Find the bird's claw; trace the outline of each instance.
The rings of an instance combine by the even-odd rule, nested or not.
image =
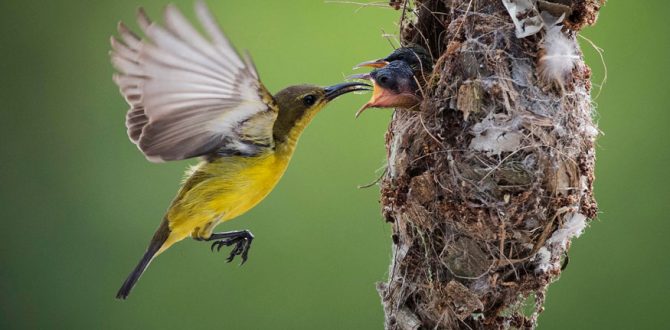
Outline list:
[[[233,261],[235,257],[239,255],[241,259],[241,265],[247,261],[248,257],[248,253],[250,249],[251,244],[253,237],[233,237],[235,238],[224,239],[216,241],[212,243],[211,247],[212,253],[216,247],[217,252],[218,250],[219,252],[224,246],[228,246],[235,245],[227,258],[226,257],[227,262]]]

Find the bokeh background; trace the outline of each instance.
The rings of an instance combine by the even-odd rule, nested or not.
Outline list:
[[[250,228],[256,236],[249,262],[242,267],[224,262],[225,254],[210,253],[208,244],[186,240],[161,256],[151,266],[128,301],[114,300],[116,290],[143,252],[164,211],[176,191],[184,168],[191,162],[151,164],[127,141],[124,125],[125,104],[111,80],[112,69],[108,59],[109,40],[119,19],[134,24],[134,10],[142,4],[153,17],[158,17],[165,0],[65,1],[0,1],[0,187],[0,329],[155,329],[381,329],[384,316],[373,284],[386,278],[390,249],[390,228],[380,217],[377,188],[356,189],[378,177],[384,162],[383,136],[391,111],[375,109],[355,121],[352,115],[367,97],[352,94],[335,102],[307,129],[285,178],[264,202],[241,218],[218,227],[225,230]],[[668,90],[670,83],[670,31],[667,20],[669,1],[610,1],[602,11],[598,25],[583,33],[603,50],[609,78],[597,100],[598,121],[605,134],[599,139],[596,190],[602,214],[574,244],[566,272],[550,289],[540,329],[657,329],[667,326],[667,298],[670,293],[670,198],[668,168],[670,161]],[[208,1],[235,45],[251,52],[266,85],[273,91],[294,83],[332,84],[341,81],[355,63],[384,55],[392,49],[381,32],[395,33],[399,12],[386,8],[310,0],[294,1],[219,1]],[[591,46],[582,40],[587,61],[593,67],[596,86],[605,75],[600,58]],[[192,0],[175,1],[192,18]]]

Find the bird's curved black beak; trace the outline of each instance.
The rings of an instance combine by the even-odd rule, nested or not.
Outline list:
[[[369,84],[358,82],[346,82],[348,83],[343,83],[331,86],[324,88],[325,93],[325,97],[327,101],[331,101],[339,96],[343,95],[347,93],[358,91],[367,91],[371,90],[371,86]]]

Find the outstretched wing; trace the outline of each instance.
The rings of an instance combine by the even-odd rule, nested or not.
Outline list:
[[[131,141],[136,144],[149,160],[155,162],[184,159],[218,152],[223,155],[253,155],[265,148],[273,146],[272,127],[277,115],[277,108],[271,96],[262,84],[249,57],[240,58],[215,21],[209,10],[201,0],[196,5],[196,15],[209,38],[203,37],[186,19],[174,5],[166,6],[164,22],[165,28],[151,21],[141,8],[138,14],[138,23],[147,39],[141,39],[120,22],[119,27],[120,40],[112,37],[112,63],[118,71],[114,76],[114,80],[131,108],[126,115],[126,124]]]

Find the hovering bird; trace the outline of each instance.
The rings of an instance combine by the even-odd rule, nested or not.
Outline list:
[[[344,83],[324,88],[311,85],[290,86],[273,95],[264,87],[249,56],[240,57],[221,30],[204,2],[196,2],[195,12],[207,37],[200,34],[173,4],[165,9],[164,27],[151,21],[141,8],[138,14],[138,23],[147,39],[142,39],[120,22],[118,28],[120,40],[112,36],[111,60],[117,71],[114,80],[130,106],[126,119],[128,135],[150,162],[160,162],[203,157],[203,161],[189,170],[183,184],[165,214],[144,255],[120,288],[116,298],[125,299],[151,261],[172,245],[188,237],[203,241],[213,241],[212,249],[233,246],[228,262],[240,255],[242,263],[246,262],[253,237],[248,230],[214,233],[214,229],[218,224],[244,214],[265,198],[284,174],[302,132],[318,112],[328,103],[339,96],[356,91],[369,90],[369,85],[361,83]]]
[[[353,68],[371,67],[376,69],[368,73],[350,76],[349,78],[360,79],[367,79],[373,82],[374,89],[371,99],[358,110],[356,117],[368,108],[380,108],[397,107],[411,109],[420,103],[422,99],[420,88],[425,82],[432,71],[433,62],[429,53],[423,48],[417,45],[399,48],[384,58],[365,62],[358,64]]]

